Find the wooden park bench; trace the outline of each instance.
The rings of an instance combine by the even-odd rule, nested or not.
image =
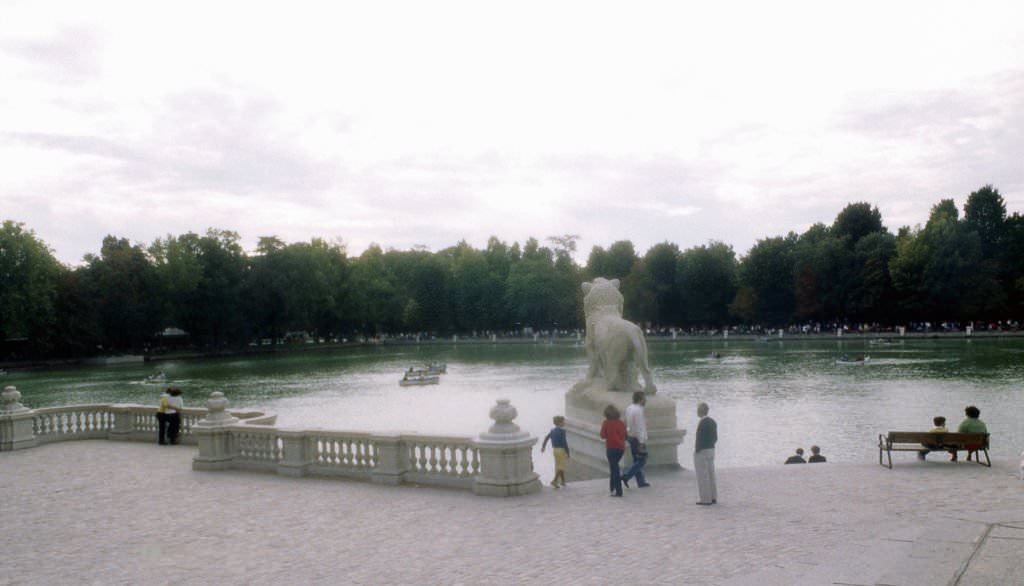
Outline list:
[[[886,434],[879,434],[879,464],[884,466],[883,459],[883,453],[888,457],[888,468],[892,469],[892,451],[904,451],[921,452],[926,450],[935,451],[959,451],[964,450],[977,451],[977,461],[981,465],[980,456],[983,451],[987,462],[983,464],[991,468],[991,463],[988,452],[989,444],[989,433],[925,432],[911,432],[891,431]]]

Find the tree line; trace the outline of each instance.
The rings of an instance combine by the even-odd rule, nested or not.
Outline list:
[[[850,203],[829,226],[819,222],[802,233],[761,239],[740,259],[729,244],[714,241],[684,250],[666,241],[640,255],[629,240],[592,248],[584,267],[573,261],[578,235],[564,235],[509,244],[493,236],[482,250],[463,242],[440,251],[384,249],[374,244],[358,256],[348,256],[345,246],[318,238],[289,244],[275,237],[261,238],[255,251],[243,251],[238,233],[217,229],[157,239],[147,246],[110,235],[103,240],[99,253],[86,255],[81,266],[68,267],[56,260],[51,249],[22,223],[5,220],[0,231],[0,340],[7,358],[71,357],[114,352],[135,352],[160,345],[160,335],[169,326],[186,331],[190,345],[200,349],[240,347],[260,339],[279,340],[289,332],[308,332],[314,339],[424,332],[438,335],[535,330],[569,330],[583,327],[581,282],[598,276],[621,279],[626,318],[653,326],[715,329],[738,324],[777,326],[813,323],[843,324],[1005,320],[1020,315],[1024,298],[1024,219],[1016,212],[1009,216],[999,191],[988,185],[968,195],[962,216],[951,198],[935,204],[924,226],[902,227],[894,235],[884,227],[879,210],[867,203]]]

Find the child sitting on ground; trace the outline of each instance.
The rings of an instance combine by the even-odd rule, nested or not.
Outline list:
[[[816,445],[812,445],[810,449],[812,455],[808,459],[808,463],[823,463],[828,461],[825,456],[821,455],[820,451],[820,447]]]
[[[569,449],[567,444],[566,433],[564,428],[565,418],[559,415],[553,418],[554,427],[543,440],[541,452],[545,451],[549,439],[552,446],[555,465],[555,474],[551,484],[553,488],[565,487],[565,470],[569,454]]]

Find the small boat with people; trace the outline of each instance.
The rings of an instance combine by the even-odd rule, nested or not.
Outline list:
[[[864,365],[870,363],[870,356],[863,355],[859,355],[852,358],[848,355],[844,354],[834,362],[839,365]]]
[[[411,369],[404,374],[402,379],[398,382],[401,387],[411,386],[420,386],[440,383],[440,375],[421,370],[415,370]]]
[[[446,374],[447,370],[447,364],[444,362],[440,362],[434,361],[426,365],[426,369],[428,373],[435,374]]]
[[[167,382],[167,376],[165,372],[161,370],[155,373],[146,376],[143,382],[147,384],[162,384]]]

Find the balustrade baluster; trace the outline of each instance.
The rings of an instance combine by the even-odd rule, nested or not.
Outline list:
[[[440,453],[439,464],[440,470],[438,471],[444,474],[449,474],[447,455],[448,453],[449,446],[443,444],[439,447]]]
[[[457,464],[454,471],[456,476],[464,476],[466,471],[466,446],[459,446],[456,451],[457,457]]]

